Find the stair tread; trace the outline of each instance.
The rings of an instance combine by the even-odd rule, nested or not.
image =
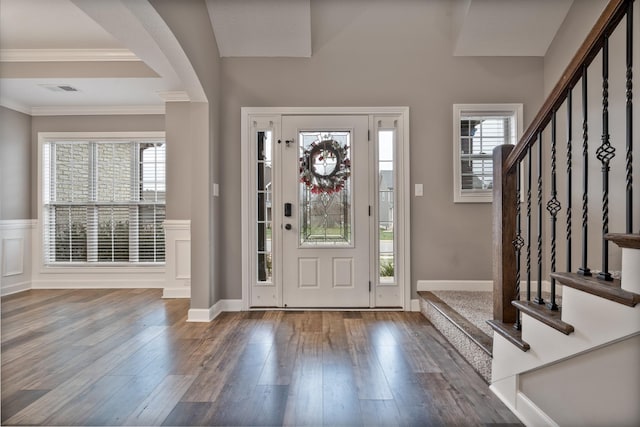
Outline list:
[[[555,310],[549,309],[546,305],[537,303],[530,301],[512,301],[512,304],[522,312],[567,335],[574,332],[574,327],[571,325],[561,320],[561,309]]]
[[[418,295],[437,310],[487,354],[492,355],[493,342],[492,338],[475,325],[461,315],[437,296],[431,292],[427,291],[419,291]]]
[[[613,242],[620,247],[623,248],[640,249],[640,234],[635,234],[613,233],[607,233],[604,237],[608,240]]]
[[[609,283],[591,276],[585,276],[575,273],[551,273],[551,277],[559,281],[562,285],[577,289],[618,303],[633,307],[640,302],[640,294],[636,294],[622,289],[620,279],[615,279]]]
[[[530,349],[530,345],[522,340],[522,334],[521,330],[516,330],[513,323],[505,323],[495,320],[488,320],[487,322],[494,330],[496,332],[520,349],[525,352]]]

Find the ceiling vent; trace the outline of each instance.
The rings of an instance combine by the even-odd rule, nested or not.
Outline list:
[[[70,85],[64,84],[42,84],[38,86],[40,86],[51,91],[56,92],[78,92],[80,91],[76,88]]]

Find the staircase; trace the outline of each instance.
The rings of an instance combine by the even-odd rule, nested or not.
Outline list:
[[[634,156],[633,139],[633,0],[611,0],[596,24],[517,146],[499,146],[494,152],[494,262],[493,319],[488,322],[494,330],[491,366],[491,388],[526,425],[553,425],[640,426],[640,290],[640,233],[634,233],[633,223],[640,218],[637,199],[634,204],[633,183]],[[609,74],[610,37],[626,55],[626,73]],[[601,90],[594,95],[586,80],[601,78]],[[542,295],[542,281],[548,277],[550,282],[550,296]],[[626,88],[624,95],[611,95],[616,84]],[[581,136],[574,138],[574,121],[581,123]],[[617,128],[609,129],[610,115],[616,115]],[[621,279],[614,279],[613,270],[620,264]],[[609,233],[609,226],[625,232],[617,234]],[[580,99],[579,106],[571,102],[575,93]],[[601,132],[597,139],[590,129],[595,127]],[[588,164],[601,166],[596,174]],[[561,305],[556,295],[562,289]]]
[[[513,305],[521,310],[522,316],[520,332],[500,322],[490,321],[494,331],[491,389],[528,425],[640,425],[640,419],[640,315],[640,275],[632,274],[640,265],[640,234],[619,235],[633,244],[623,248],[622,280],[608,282],[574,273],[552,273],[552,277],[564,286],[562,309],[554,311],[533,302],[513,301]],[[571,375],[559,376],[556,372],[575,372]],[[543,378],[545,383],[540,383],[535,386],[537,378]]]

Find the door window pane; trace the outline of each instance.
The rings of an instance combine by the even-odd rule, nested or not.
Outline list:
[[[378,246],[379,257],[378,261],[379,265],[379,283],[384,284],[393,284],[395,275],[394,250],[394,233],[395,175],[394,158],[395,134],[393,130],[379,130],[378,135]]]
[[[257,134],[257,156],[256,171],[257,180],[256,184],[257,192],[256,196],[257,208],[257,252],[258,282],[272,283],[272,165],[272,131],[259,131]]]
[[[351,131],[304,131],[299,133],[299,160],[300,182],[299,188],[300,222],[300,242],[302,246],[320,246],[327,245],[348,246],[352,245],[352,227],[351,158]]]

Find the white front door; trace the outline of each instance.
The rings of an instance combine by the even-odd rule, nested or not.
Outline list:
[[[367,116],[282,116],[282,138],[278,148],[281,152],[280,210],[280,218],[273,218],[282,242],[281,254],[283,303],[285,307],[370,307],[370,157]]]

